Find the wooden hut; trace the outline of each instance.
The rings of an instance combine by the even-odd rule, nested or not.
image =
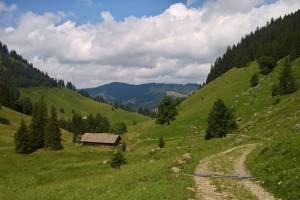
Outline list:
[[[85,145],[101,145],[110,146],[114,146],[118,145],[121,141],[121,137],[118,135],[107,133],[84,133],[81,138],[80,142]]]

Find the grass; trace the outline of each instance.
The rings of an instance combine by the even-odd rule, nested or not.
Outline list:
[[[254,160],[263,164],[255,166],[249,161],[253,174],[263,173],[258,178],[262,180],[266,177],[276,176],[282,168],[271,168],[275,171],[263,171],[265,165],[275,163],[279,164],[274,155],[278,153],[279,147],[284,148],[279,153],[284,157],[283,153],[285,149],[294,155],[295,149],[286,144],[278,147],[275,142],[285,141],[283,135],[291,135],[292,127],[300,120],[294,116],[300,108],[300,90],[293,94],[280,97],[280,101],[277,105],[273,105],[274,97],[271,96],[271,86],[277,79],[282,62],[272,73],[267,76],[260,75],[260,84],[252,89],[249,82],[252,75],[260,70],[254,61],[248,68],[233,69],[207,85],[182,103],[179,109],[179,114],[176,120],[169,125],[155,125],[153,121],[142,116],[120,110],[112,111],[110,106],[98,103],[65,89],[34,88],[22,89],[22,95],[31,97],[36,101],[42,93],[49,105],[54,104],[59,108],[63,107],[65,111],[64,117],[70,117],[72,109],[84,115],[99,112],[106,116],[113,122],[123,121],[129,125],[129,131],[124,137],[131,150],[125,154],[129,163],[120,170],[115,170],[103,162],[109,160],[115,149],[72,145],[70,133],[64,132],[64,151],[49,151],[41,150],[30,155],[22,156],[14,153],[12,137],[21,118],[25,118],[28,122],[30,118],[3,107],[0,111],[0,116],[10,120],[11,125],[0,125],[0,199],[126,199],[181,199],[194,198],[194,193],[185,188],[194,186],[192,178],[183,174],[193,172],[199,160],[207,156],[244,143],[257,142],[270,145],[270,154],[263,155],[258,153],[251,155]],[[214,101],[220,97],[234,110],[237,117],[241,118],[240,129],[236,133],[225,138],[207,141],[203,140],[207,115]],[[192,154],[192,161],[186,165],[177,165],[181,155],[188,152]],[[153,154],[151,150],[157,147],[159,136],[164,136],[166,147]],[[298,80],[300,80],[300,60],[296,60],[293,68]],[[171,166],[177,166],[181,168],[181,174],[178,178],[170,172]],[[276,194],[275,179],[270,179],[266,187]],[[287,170],[288,177],[299,175],[298,171]],[[297,191],[296,185],[288,184],[290,190]],[[288,169],[294,169],[294,165],[290,164],[282,167]],[[131,125],[133,120],[140,122],[135,125]],[[285,162],[292,162],[291,159],[286,158]],[[281,199],[289,199],[283,195]],[[297,161],[300,154],[296,154]],[[282,194],[288,190],[283,189]],[[240,140],[238,145],[236,139]]]
[[[37,101],[43,96],[44,97],[49,107],[53,105],[57,107],[58,112],[62,107],[64,109],[64,113],[59,112],[59,117],[63,117],[68,118],[72,117],[72,111],[79,113],[84,116],[86,116],[91,113],[94,114],[99,113],[108,118],[112,123],[119,122],[123,122],[129,125],[133,124],[134,122],[139,123],[148,120],[148,118],[144,116],[134,113],[128,112],[124,110],[120,109],[113,109],[110,105],[98,102],[95,101],[80,95],[74,91],[64,88],[52,88],[38,87],[32,88],[20,88],[22,98],[23,97],[30,97],[34,103]]]
[[[299,150],[300,142],[300,135],[294,134],[288,134],[280,137],[274,138],[274,141],[265,144],[255,151],[250,157],[247,164],[251,170],[254,176],[258,177],[261,181],[263,186],[269,191],[276,195],[276,197],[283,199],[295,200],[300,199],[300,194],[299,190],[300,186],[300,148]]]

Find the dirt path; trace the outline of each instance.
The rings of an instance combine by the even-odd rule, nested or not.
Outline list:
[[[196,185],[197,199],[204,200],[211,200],[242,199],[275,200],[275,198],[271,194],[267,192],[259,185],[253,181],[247,180],[223,179],[217,179],[202,177],[195,176],[194,178]],[[256,148],[257,144],[249,144],[232,148],[215,155],[208,157],[205,159],[200,161],[194,173],[214,173],[222,175],[223,174],[236,174],[245,176],[249,176],[245,166],[245,161],[248,154]]]

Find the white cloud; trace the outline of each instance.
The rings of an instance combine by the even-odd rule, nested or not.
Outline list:
[[[0,13],[5,12],[12,12],[16,10],[17,9],[17,5],[16,4],[12,4],[8,6],[9,5],[6,5],[4,1],[0,1]]]
[[[150,17],[129,17],[122,21],[116,21],[108,11],[100,14],[101,20],[96,24],[86,24],[78,25],[74,22],[69,20],[63,13],[47,13],[40,15],[30,12],[25,14],[15,27],[8,27],[0,29],[0,39],[12,49],[15,49],[35,64],[39,68],[58,78],[62,78],[73,81],[78,87],[87,87],[113,81],[123,81],[132,83],[155,82],[201,82],[205,80],[211,64],[217,56],[221,55],[228,45],[235,43],[245,34],[266,23],[272,17],[277,17],[294,11],[300,8],[300,2],[296,0],[281,0],[265,5],[262,0],[247,0],[238,2],[233,0],[217,0],[208,2],[198,9],[188,8],[183,4],[175,4],[159,15]]]

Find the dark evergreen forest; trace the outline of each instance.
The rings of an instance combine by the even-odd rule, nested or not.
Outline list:
[[[222,56],[217,58],[215,62],[212,66],[211,70],[207,78],[207,83],[213,80],[218,77],[232,68],[237,67],[246,67],[249,63],[249,62],[260,58],[264,56],[268,56],[272,57],[276,61],[288,55],[293,59],[300,56],[300,9],[298,11],[292,14],[281,17],[275,20],[273,19],[269,22],[264,27],[258,28],[254,31],[242,38],[238,44],[228,47],[226,51]]]

